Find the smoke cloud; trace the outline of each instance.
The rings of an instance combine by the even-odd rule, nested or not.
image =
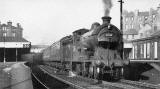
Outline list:
[[[103,0],[104,5],[104,9],[105,13],[104,12],[105,16],[109,16],[110,12],[110,10],[112,7],[112,0]]]

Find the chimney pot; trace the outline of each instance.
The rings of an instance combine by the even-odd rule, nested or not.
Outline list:
[[[8,25],[11,26],[12,26],[12,22],[10,21],[8,21]]]

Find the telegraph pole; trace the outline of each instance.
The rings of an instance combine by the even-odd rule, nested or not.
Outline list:
[[[120,2],[120,28],[122,35],[122,39],[123,41],[123,2],[124,4],[123,0],[119,0],[118,2]],[[124,60],[124,43],[122,40],[122,59]],[[121,76],[123,79],[124,74],[124,70],[122,66],[121,71]]]
[[[5,47],[5,38],[6,36],[4,34],[4,58],[3,62],[5,65],[6,61],[6,53],[5,50],[6,52]]]
[[[122,32],[123,34],[123,2],[124,4],[123,0],[119,0],[118,2],[120,2],[120,29]]]
[[[120,2],[120,28],[122,35],[122,40],[123,40],[123,3],[124,3],[123,0],[119,0],[118,2]],[[124,45],[123,41],[122,42],[122,55],[121,56],[123,60],[124,58]]]

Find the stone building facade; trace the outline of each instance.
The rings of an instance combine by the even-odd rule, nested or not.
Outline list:
[[[24,38],[23,37],[23,29],[19,23],[17,23],[17,26],[13,26],[11,21],[7,22],[7,24],[1,24],[0,22],[0,62],[18,61],[22,61],[21,55],[22,56],[24,54],[26,54],[30,52],[31,44],[31,42],[30,42]]]
[[[17,23],[17,26],[13,26],[11,21],[10,21],[8,22],[6,23],[8,24],[0,24],[0,37],[11,37],[22,38],[23,33],[22,35],[23,32],[23,29],[19,23]]]
[[[125,10],[123,12],[123,30],[124,46],[124,52],[125,56],[124,57],[125,59],[129,59],[132,58],[132,43],[131,41],[135,39],[138,39],[148,37],[157,32],[160,31],[160,5],[156,8],[158,9],[152,9],[152,8],[148,11],[141,11],[137,10],[129,12]]]
[[[153,32],[160,30],[160,5],[156,8],[158,9],[152,9],[152,8],[148,11],[141,11],[137,10],[129,12],[124,10],[123,13],[123,29],[125,34],[126,32],[127,31],[132,30],[136,30],[133,32],[137,31],[138,33],[138,35],[134,34],[136,35],[133,39],[141,38],[150,36]],[[124,35],[125,37],[123,38],[127,38],[129,36],[126,36],[131,34],[126,34]]]

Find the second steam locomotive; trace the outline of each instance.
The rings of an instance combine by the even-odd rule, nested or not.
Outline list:
[[[108,75],[112,78],[120,78],[123,73],[123,71],[124,61],[122,57],[123,55],[123,45],[122,32],[114,25],[110,23],[111,17],[107,16],[103,16],[105,17],[102,17],[103,22],[101,26],[99,23],[93,23],[90,30],[86,29],[80,29],[73,32],[73,35],[67,36],[62,38],[61,40],[54,43],[50,46],[42,51],[42,60],[46,62],[47,63],[48,61],[51,65],[63,70],[70,70],[74,72],[79,75],[95,78],[97,78],[98,73],[104,75],[102,76]]]

